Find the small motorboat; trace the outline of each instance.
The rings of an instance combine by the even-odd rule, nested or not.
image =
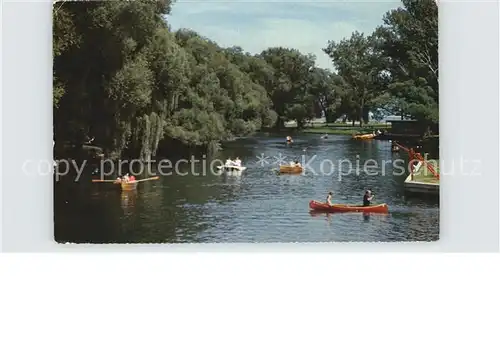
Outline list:
[[[376,205],[366,206],[353,205],[339,204],[330,205],[326,203],[312,200],[309,204],[309,206],[312,210],[326,212],[337,212],[341,213],[350,212],[376,213],[388,213],[388,207],[386,203]]]
[[[303,167],[301,166],[293,165],[295,166],[289,165],[281,165],[279,169],[279,173],[292,174],[298,174],[303,172]]]
[[[326,135],[322,135],[321,138],[322,139],[328,139],[328,134],[324,134]]]

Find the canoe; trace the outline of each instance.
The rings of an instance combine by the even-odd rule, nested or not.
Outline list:
[[[280,166],[279,172],[282,173],[297,174],[302,173],[303,169],[303,167],[297,166]]]
[[[313,200],[309,202],[309,207],[313,210],[327,212],[353,212],[376,213],[388,213],[388,207],[386,203],[374,205],[368,206],[351,205],[339,204],[329,205],[326,203],[318,202]]]
[[[359,140],[371,139],[375,138],[375,134],[371,133],[369,134],[353,135],[352,139]]]

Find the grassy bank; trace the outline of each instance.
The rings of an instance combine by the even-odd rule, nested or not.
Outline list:
[[[350,135],[359,133],[363,130],[359,128],[355,129],[335,129],[324,127],[322,128],[308,128],[303,130],[302,132],[312,134],[321,134],[340,135]]]
[[[369,133],[375,130],[380,129],[385,129],[390,131],[390,125],[382,124],[372,124],[360,126],[352,126],[352,124],[342,124],[339,123],[335,124],[330,124],[319,126],[311,127],[303,130],[304,133],[319,134],[345,135],[351,135],[361,133]]]
[[[439,183],[439,180],[436,178],[434,176],[427,168],[427,167],[424,163],[420,168],[418,172],[414,175],[413,181],[419,182],[430,183]],[[426,161],[436,170],[436,171],[439,175],[439,160],[434,159],[430,159]]]

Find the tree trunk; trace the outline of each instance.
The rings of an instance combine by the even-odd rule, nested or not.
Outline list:
[[[279,131],[280,130],[281,130],[285,128],[285,122],[283,117],[278,117],[275,125],[275,129]]]
[[[363,110],[362,120],[366,125],[369,121],[369,109],[366,105]]]

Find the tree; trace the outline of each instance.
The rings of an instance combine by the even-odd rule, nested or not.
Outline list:
[[[403,7],[387,12],[383,19],[383,25],[377,28],[374,34],[377,38],[377,49],[384,58],[388,81],[386,85],[385,94],[381,101],[388,103],[392,110],[396,110],[403,116],[410,116],[417,119],[433,123],[437,123],[438,117],[439,94],[438,73],[438,19],[437,4],[432,0],[403,0]]]
[[[327,122],[334,122],[338,117],[336,112],[341,102],[341,86],[342,82],[340,76],[325,69],[315,68],[312,71],[310,84],[311,84],[310,92],[315,108],[315,117],[320,118],[325,117]]]
[[[271,80],[272,84],[267,84],[267,91],[273,103],[273,108],[279,116],[275,127],[280,128],[284,127],[285,121],[295,119],[299,128],[304,126],[305,122],[313,117],[313,105],[310,96],[311,83],[312,72],[315,66],[315,60],[314,56],[301,54],[298,50],[279,47],[274,47],[264,51],[258,56],[265,60],[273,69],[273,76]]]
[[[367,123],[370,109],[372,105],[372,100],[376,97],[377,93],[376,89],[379,76],[377,57],[374,48],[374,41],[372,36],[367,36],[358,32],[354,32],[350,38],[342,40],[339,42],[328,41],[328,46],[323,50],[332,60],[335,67],[342,78],[344,83],[344,99],[348,100],[349,104],[344,104],[345,112],[353,122],[358,121]]]

